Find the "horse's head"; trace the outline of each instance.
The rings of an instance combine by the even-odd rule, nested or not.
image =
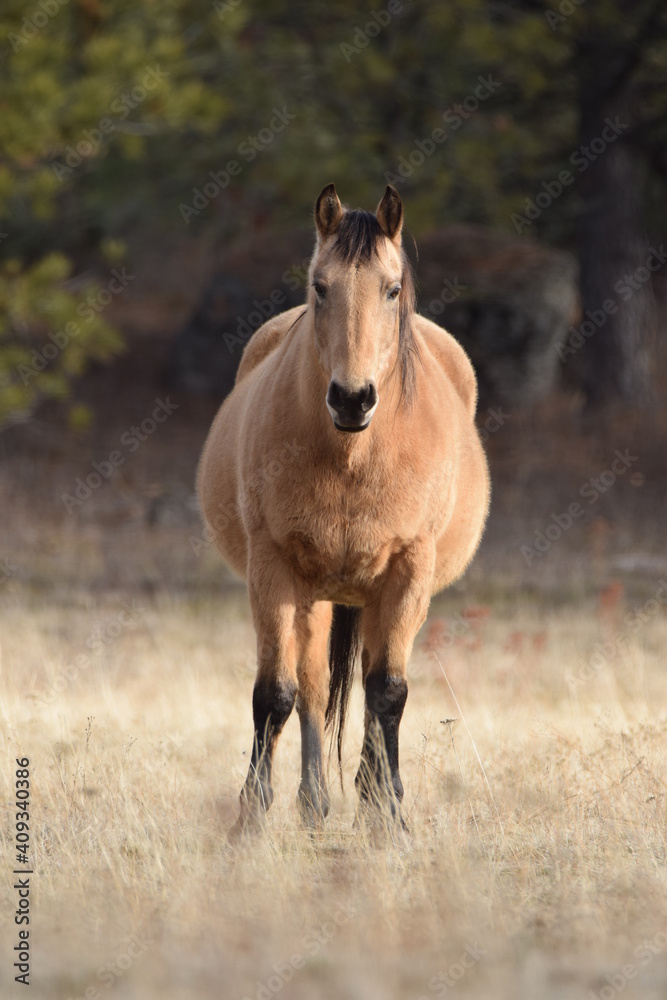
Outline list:
[[[391,378],[399,377],[402,392],[409,392],[414,374],[413,363],[414,348],[410,320],[414,307],[414,287],[410,267],[401,246],[403,208],[399,193],[389,185],[375,213],[343,209],[332,183],[321,191],[315,211],[318,240],[309,273],[308,305],[314,310],[315,344],[319,362],[327,383],[326,405],[337,429],[343,432],[355,432],[367,429]]]

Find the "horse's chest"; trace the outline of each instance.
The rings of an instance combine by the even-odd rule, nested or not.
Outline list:
[[[284,497],[278,511],[274,510],[269,526],[275,541],[294,572],[311,584],[321,599],[346,599],[353,601],[361,599],[384,572],[392,556],[405,546],[404,526],[399,530],[391,509],[381,491],[368,484],[353,483],[344,485],[335,484],[314,489],[303,484],[298,492]]]

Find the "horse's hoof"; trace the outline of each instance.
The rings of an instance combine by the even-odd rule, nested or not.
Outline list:
[[[385,796],[381,798],[377,795],[369,800],[361,796],[353,824],[353,829],[364,831],[374,845],[379,847],[390,843],[397,847],[400,841],[406,842],[411,836],[410,828],[403,816],[400,804],[395,797]]]
[[[227,837],[228,842],[232,845],[237,845],[245,838],[251,838],[260,834],[266,830],[266,815],[257,813],[256,811],[242,811],[238,818],[229,831]]]
[[[313,795],[300,789],[297,798],[297,807],[300,820],[304,827],[312,831],[322,830],[329,811],[329,803],[327,795]]]

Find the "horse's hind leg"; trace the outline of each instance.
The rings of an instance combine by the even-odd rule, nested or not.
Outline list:
[[[319,825],[329,812],[329,800],[324,772],[323,753],[325,715],[329,694],[328,639],[332,617],[332,605],[327,602],[318,602],[297,614],[297,631],[299,647],[297,711],[300,717],[302,749],[302,773],[298,796],[298,804],[304,821],[310,825]]]
[[[395,817],[400,816],[400,803],[403,797],[403,788],[399,768],[399,728],[408,692],[407,677],[407,664],[416,633],[425,619],[430,600],[430,585],[433,573],[434,551],[432,545],[414,546],[394,563],[376,600],[365,607],[362,618],[364,645],[362,668],[366,699],[365,732],[360,765],[355,781],[361,801]]]
[[[255,543],[251,550],[249,562],[249,590],[257,639],[258,668],[253,694],[254,738],[249,772],[240,797],[241,813],[232,833],[236,835],[250,825],[257,825],[274,800],[271,782],[272,760],[278,738],[294,706],[297,692],[297,643],[295,625],[296,602],[291,577],[282,564],[272,545]]]

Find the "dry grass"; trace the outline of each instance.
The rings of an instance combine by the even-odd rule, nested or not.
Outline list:
[[[355,806],[353,778],[361,735],[361,691],[356,684],[346,742],[346,795],[332,782],[333,808],[325,833],[313,839],[299,827],[294,803],[299,767],[298,721],[292,716],[276,755],[276,798],[265,837],[234,853],[224,838],[234,818],[250,742],[253,633],[243,591],[195,600],[161,594],[134,602],[135,621],[111,639],[124,597],[43,597],[10,582],[1,614],[2,856],[0,895],[3,916],[0,980],[2,996],[21,995],[11,972],[15,894],[12,888],[14,758],[31,757],[34,866],[31,932],[33,997],[201,998],[433,998],[439,996],[537,998],[657,998],[667,994],[666,878],[667,678],[661,653],[667,640],[667,617],[661,607],[612,659],[582,679],[595,644],[615,628],[616,600],[557,609],[518,606],[487,614],[456,593],[436,603],[411,660],[411,689],[402,730],[402,767],[411,836],[394,844],[375,845],[352,826]],[[90,658],[52,698],[52,684],[83,651]],[[469,626],[454,643],[443,621],[458,613]],[[91,635],[110,639],[94,652],[86,649]],[[440,657],[460,707],[455,702],[432,652]],[[129,936],[137,935],[136,958],[127,957]]]
[[[0,440],[0,728],[2,802],[0,886],[0,998],[23,995],[13,980],[13,775],[16,756],[31,757],[34,864],[31,935],[33,998],[145,1000],[270,1000],[416,1000],[440,997],[511,1000],[662,1000],[667,993],[666,875],[667,619],[663,605],[633,632],[623,615],[652,598],[666,573],[664,434],[667,412],[584,435],[564,400],[531,415],[516,414],[489,442],[495,495],[483,547],[463,582],[435,603],[410,664],[410,692],[402,729],[402,772],[412,837],[396,844],[375,845],[353,827],[362,709],[360,685],[355,686],[346,743],[346,795],[332,782],[332,812],[325,832],[314,841],[298,826],[295,804],[300,754],[296,716],[289,722],[275,760],[276,798],[265,837],[235,854],[226,845],[250,749],[253,637],[244,590],[229,588],[215,552],[194,553],[188,537],[202,532],[190,501],[195,463],[214,405],[184,400],[173,421],[70,517],[60,495],[117,445],[122,431],[148,413],[161,389],[145,382],[145,371],[116,368],[90,377],[91,402],[107,397],[106,410],[88,435],[71,435],[48,414]],[[519,548],[578,497],[581,483],[606,468],[617,447],[640,455],[635,479],[622,478],[544,557],[526,565]],[[627,637],[609,661],[595,657],[596,645],[620,632]],[[88,658],[51,698],[52,685],[83,655]],[[129,602],[134,624],[118,625],[123,602]],[[433,654],[441,658],[458,706]]]

